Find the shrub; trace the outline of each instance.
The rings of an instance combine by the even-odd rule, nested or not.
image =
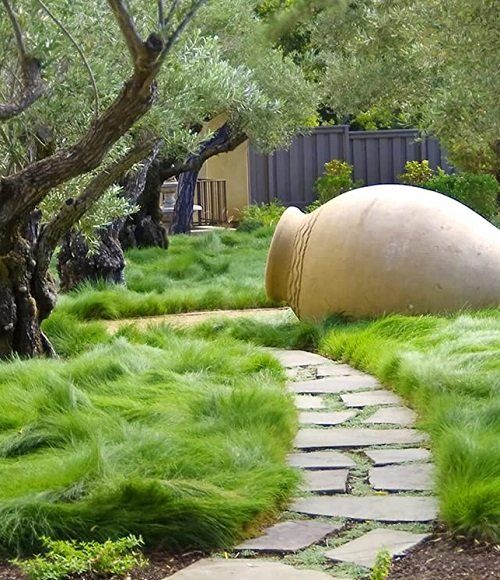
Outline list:
[[[242,210],[240,222],[238,230],[250,232],[263,227],[275,227],[286,208],[280,200],[276,199],[268,204],[253,204],[246,207]]]
[[[432,178],[434,177],[435,171],[429,166],[429,162],[427,159],[422,161],[408,161],[405,165],[405,172],[397,178],[403,183],[415,186],[422,186]]]
[[[440,170],[435,176],[422,185],[423,187],[442,193],[464,204],[485,218],[490,220],[498,211],[498,205],[497,198],[500,190],[499,185],[494,176],[485,174],[476,175],[468,173],[458,174],[447,174]]]
[[[345,162],[338,160],[332,160],[324,165],[325,173],[317,179],[315,186],[315,190],[317,194],[319,205],[323,204],[343,193],[361,186],[363,182],[359,180],[354,182],[353,177],[353,166]]]
[[[43,545],[46,549],[46,553],[27,560],[17,559],[13,561],[31,580],[62,580],[86,573],[93,574],[101,578],[121,576],[134,568],[144,566],[147,562],[136,549],[143,544],[142,539],[131,535],[114,541],[108,540],[102,543],[94,542],[56,541],[46,537],[41,538]]]
[[[390,553],[386,550],[382,550],[377,553],[376,560],[370,575],[370,580],[386,580],[389,575],[392,563],[392,558]]]

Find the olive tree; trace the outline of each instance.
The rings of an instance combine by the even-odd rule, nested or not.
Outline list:
[[[50,8],[41,0],[12,3],[8,0],[1,0],[0,41],[1,52],[0,77],[2,82],[0,114],[0,357],[16,353],[26,356],[52,352],[39,324],[53,309],[55,293],[48,271],[50,260],[61,237],[78,222],[123,174],[149,155],[158,146],[157,137],[137,128],[138,121],[150,110],[157,95],[157,77],[180,35],[206,0],[173,1],[166,6],[162,3],[136,2],[133,16],[124,0],[108,0],[104,3],[79,0],[52,2]],[[76,72],[75,63],[77,59],[86,75]],[[66,198],[70,182],[72,195]],[[92,35],[81,34],[91,28]],[[103,51],[103,47],[111,47],[112,51]]]

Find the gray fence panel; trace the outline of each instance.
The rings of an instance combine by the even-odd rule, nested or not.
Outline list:
[[[375,131],[349,131],[349,126],[335,126],[333,127],[318,127],[310,134],[296,137],[288,150],[280,150],[270,155],[262,154],[251,148],[249,154],[251,201],[260,203],[280,199],[286,205],[296,205],[302,208],[314,199],[314,183],[324,170],[324,164],[333,159],[341,159],[354,165],[354,178],[363,180],[366,185],[397,182],[407,161],[428,159],[433,168],[439,166],[449,173],[454,169],[448,164],[438,141],[430,138],[421,138],[418,131],[414,129]]]

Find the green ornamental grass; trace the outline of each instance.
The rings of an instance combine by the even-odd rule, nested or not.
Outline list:
[[[131,534],[142,537],[147,545],[163,545],[172,550],[227,548],[264,520],[272,519],[293,493],[299,476],[284,463],[296,429],[296,411],[291,397],[283,388],[285,378],[280,366],[269,354],[229,337],[203,339],[164,327],[144,332],[129,328],[99,344],[99,336],[87,337],[87,345],[80,344],[80,354],[66,360],[16,360],[0,363],[0,549],[6,554],[29,553],[40,548],[40,537],[85,541],[115,539]],[[66,332],[72,321],[68,319],[58,337],[60,347],[73,336]],[[60,313],[59,324],[67,315]]]
[[[173,236],[168,250],[157,248],[130,250],[126,255],[126,276],[127,286],[85,285],[78,290],[60,298],[58,311],[72,314],[81,320],[104,319],[117,319],[204,310],[239,309],[276,306],[266,296],[263,283],[266,256],[272,234],[272,227],[266,227],[252,233],[227,231],[200,236]]]

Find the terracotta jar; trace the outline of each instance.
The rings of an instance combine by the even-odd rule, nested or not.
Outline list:
[[[266,275],[266,289],[270,298],[288,303],[300,319],[319,320],[333,314],[341,314],[356,318],[377,316],[385,313],[424,314],[500,305],[500,230],[462,204],[436,192],[403,185],[389,184],[365,187],[341,195],[308,215],[293,207],[286,210],[277,226],[268,256]]]

